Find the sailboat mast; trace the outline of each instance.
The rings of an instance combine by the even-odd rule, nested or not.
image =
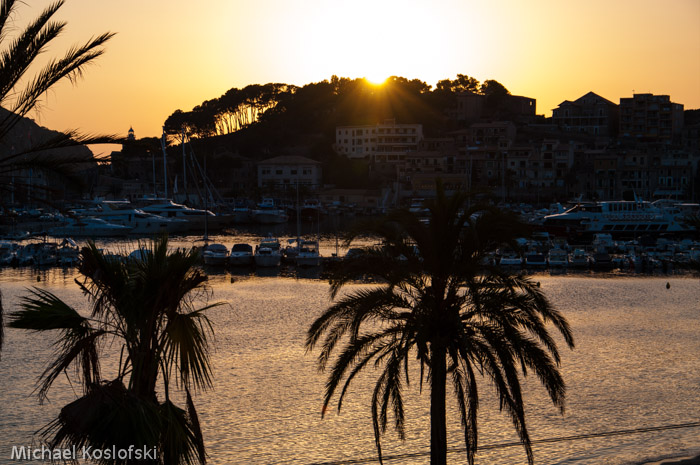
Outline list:
[[[166,140],[165,129],[163,126],[163,131],[161,139],[161,143],[163,154],[163,159],[164,181],[164,197],[168,199],[168,190],[167,173],[166,144]]]
[[[187,202],[189,200],[187,191],[186,160],[185,137],[185,130],[183,125],[182,132],[182,154],[183,176],[183,188],[185,196],[185,201]]]

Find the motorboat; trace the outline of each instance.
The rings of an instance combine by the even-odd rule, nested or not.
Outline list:
[[[253,251],[252,246],[246,243],[239,243],[232,246],[229,256],[229,264],[235,266],[247,266],[253,264]]]
[[[296,258],[296,265],[302,267],[311,267],[320,266],[321,262],[321,256],[319,252],[319,243],[315,240],[302,240],[299,245],[299,249]]]
[[[568,255],[566,251],[558,247],[554,247],[548,252],[547,261],[550,268],[564,267],[568,267],[569,263]]]
[[[278,239],[271,237],[267,237],[262,240],[255,250],[254,257],[255,265],[261,267],[275,267],[281,265],[281,258],[280,243]]]
[[[66,222],[62,225],[51,228],[47,231],[49,235],[59,237],[102,237],[125,236],[131,232],[132,228],[128,226],[110,223],[100,218],[90,217],[82,217],[78,218],[67,218]]]
[[[546,256],[542,253],[534,250],[530,250],[525,255],[525,266],[533,268],[543,268],[547,266]]]
[[[176,203],[170,200],[163,201],[144,206],[140,209],[145,212],[154,214],[162,217],[186,220],[188,225],[186,229],[190,231],[199,230],[207,223],[210,228],[218,227],[218,220],[215,214],[208,210],[192,208],[181,204]]]
[[[577,248],[572,253],[569,262],[571,267],[578,268],[588,268],[590,265],[590,258],[587,252],[583,249]]]
[[[499,266],[506,267],[515,267],[520,268],[523,264],[523,260],[522,256],[515,251],[510,249],[501,252],[501,256],[499,262]]]
[[[225,245],[217,243],[208,244],[203,248],[203,252],[202,254],[205,265],[220,266],[225,266],[229,261],[229,250]]]
[[[285,210],[276,206],[273,199],[269,198],[264,198],[256,207],[251,213],[251,217],[253,222],[261,224],[279,224],[288,222],[289,217]]]
[[[178,233],[187,231],[189,227],[189,222],[182,218],[172,217],[166,217],[134,208],[128,201],[103,201],[98,203],[95,209],[88,211],[89,215],[99,218],[114,224],[119,224],[131,227],[130,234],[144,234],[153,235],[167,233]]]

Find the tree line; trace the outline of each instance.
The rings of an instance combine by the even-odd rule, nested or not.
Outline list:
[[[351,78],[332,76],[329,80],[298,86],[283,83],[251,84],[241,89],[232,88],[218,98],[208,100],[188,111],[176,110],[164,122],[165,133],[173,135],[186,131],[189,136],[199,138],[230,134],[257,125],[281,130],[285,133],[315,133],[332,131],[338,125],[373,124],[388,118],[394,118],[399,122],[421,123],[429,130],[447,125],[446,110],[455,105],[457,93],[468,92],[487,96],[486,107],[496,110],[499,98],[510,93],[502,84],[494,80],[479,81],[467,75],[459,74],[455,79],[444,79],[438,82],[434,88],[423,81],[396,76],[389,77],[382,85],[374,84],[363,78]]]

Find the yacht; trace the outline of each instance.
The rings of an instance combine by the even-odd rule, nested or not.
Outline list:
[[[176,203],[170,200],[164,201],[147,205],[141,208],[145,212],[150,213],[167,218],[172,218],[181,219],[187,221],[187,231],[197,230],[198,231],[203,228],[206,222],[209,228],[213,228],[217,226],[217,218],[215,214],[208,210],[191,208],[181,204]]]
[[[586,202],[580,203],[562,213],[545,216],[542,225],[549,231],[556,234],[563,235],[578,233],[589,235],[604,233],[616,236],[643,234],[680,233],[689,231],[689,226],[685,225],[681,216],[675,215],[672,210],[665,209],[647,201],[620,201]]]
[[[321,257],[319,251],[319,243],[315,240],[303,240],[299,245],[299,249],[296,258],[296,265],[302,267],[306,266],[311,267],[320,266],[321,262]]]
[[[229,256],[229,264],[235,266],[247,266],[253,264],[253,249],[249,244],[245,243],[239,243],[232,246]]]
[[[185,219],[179,218],[169,218],[140,210],[135,208],[127,201],[102,201],[96,205],[96,209],[75,212],[80,213],[87,214],[114,224],[118,224],[131,227],[130,234],[145,234],[152,235],[166,233],[178,233],[187,231],[189,224]]]
[[[285,210],[276,206],[273,199],[269,198],[264,198],[251,213],[251,217],[253,222],[261,224],[277,224],[286,223],[289,218]]]
[[[125,236],[131,232],[132,227],[128,226],[110,223],[100,218],[90,217],[83,217],[81,218],[68,218],[63,225],[51,228],[47,231],[49,235],[61,237],[102,237]]]
[[[262,240],[255,250],[254,257],[255,265],[261,267],[276,267],[280,265],[281,259],[280,243],[277,238],[267,237]]]
[[[229,260],[229,250],[225,245],[217,243],[213,243],[205,246],[202,254],[205,265],[222,266],[227,264]]]

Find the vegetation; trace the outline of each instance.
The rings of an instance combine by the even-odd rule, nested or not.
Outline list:
[[[394,76],[379,86],[364,79],[341,78],[334,76],[330,79],[300,87],[288,84],[272,83],[263,85],[253,84],[242,89],[232,88],[219,98],[206,101],[187,112],[176,110],[165,122],[166,133],[175,135],[185,129],[190,135],[201,138],[232,133],[255,126],[272,134],[281,131],[286,141],[299,134],[326,133],[333,134],[336,126],[355,124],[374,124],[388,118],[394,118],[400,122],[423,123],[428,129],[446,125],[445,109],[455,104],[453,97],[458,92],[473,92],[489,96],[507,94],[508,90],[496,81],[488,80],[481,84],[474,78],[459,74],[454,81],[447,79],[440,81],[434,90],[423,81]]]
[[[390,415],[399,438],[404,439],[404,410],[402,392],[409,385],[411,360],[416,359],[420,368],[420,387],[426,380],[430,388],[431,464],[446,464],[446,385],[450,378],[458,404],[464,431],[468,462],[473,465],[478,443],[477,413],[480,399],[477,381],[481,375],[495,386],[501,407],[510,417],[526,451],[529,463],[533,463],[531,444],[525,418],[520,377],[533,371],[547,391],[553,403],[564,412],[565,386],[559,370],[560,354],[546,324],[553,324],[571,349],[575,344],[566,320],[551,304],[538,286],[525,276],[512,276],[484,263],[488,253],[522,235],[524,226],[509,213],[488,208],[468,207],[466,194],[458,193],[448,198],[439,184],[437,200],[428,204],[430,224],[423,223],[417,215],[407,211],[397,212],[362,230],[382,238],[384,245],[369,248],[354,257],[331,278],[331,295],[337,301],[321,315],[308,330],[306,344],[309,351],[320,345],[318,358],[320,370],[329,370],[323,405],[323,413],[336,393],[339,411],[349,385],[358,373],[371,364],[383,368],[374,388],[371,404],[375,440],[380,462],[382,457],[380,438],[386,430]],[[339,297],[342,287],[359,276],[372,277],[383,285],[364,289]]]
[[[64,4],[64,0],[55,1],[43,10],[38,17],[17,34],[13,34],[13,18],[22,2],[15,0],[0,0],[0,111],[0,179],[21,171],[32,169],[65,176],[68,180],[77,181],[79,177],[70,175],[75,171],[75,163],[85,163],[85,157],[59,156],[45,151],[51,149],[63,149],[87,144],[115,142],[114,136],[87,136],[74,131],[59,132],[39,143],[27,143],[13,136],[12,131],[25,116],[40,105],[41,98],[58,83],[65,80],[74,81],[83,75],[85,69],[104,53],[104,45],[113,37],[113,33],[105,33],[93,38],[84,44],[70,48],[61,58],[51,60],[33,76],[29,76],[38,56],[46,51],[49,46],[66,28],[66,23],[52,19]],[[9,182],[0,182],[0,190],[9,192],[27,183],[18,175],[16,180],[11,186]],[[42,188],[37,186],[34,190],[38,191]]]
[[[56,378],[63,373],[82,386],[82,396],[61,409],[59,416],[42,431],[51,447],[91,446],[97,449],[110,447],[127,448],[131,445],[157,448],[159,457],[155,463],[168,464],[206,463],[206,453],[197,415],[191,394],[192,390],[210,388],[209,343],[213,328],[204,312],[216,304],[195,308],[195,301],[206,293],[206,275],[196,266],[199,256],[195,250],[168,252],[167,237],[153,241],[150,249],[143,248],[138,258],[120,259],[106,256],[92,243],[81,251],[80,273],[83,281],[77,281],[91,303],[90,312],[80,312],[49,292],[36,288],[23,298],[20,310],[10,315],[10,327],[42,332],[60,330],[60,335],[55,344],[55,358],[41,375],[38,385],[38,396],[43,401]],[[121,348],[116,373],[110,379],[103,376],[101,362],[106,346]],[[173,403],[174,385],[184,390],[186,401],[184,410]],[[157,386],[162,386],[162,398],[158,397]]]

